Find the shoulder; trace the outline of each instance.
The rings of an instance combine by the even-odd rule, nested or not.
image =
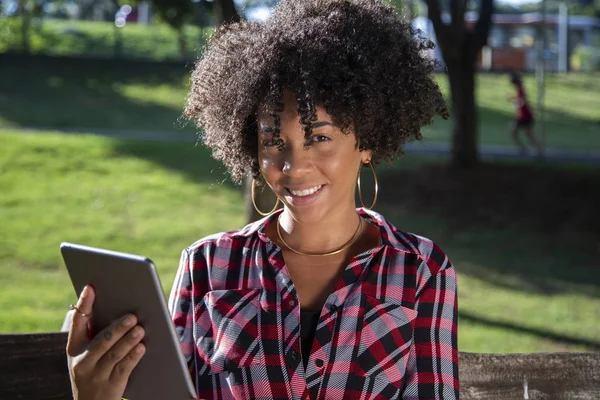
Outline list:
[[[435,275],[446,269],[452,268],[452,265],[446,253],[430,238],[413,233],[401,230],[385,219],[382,215],[372,211],[368,211],[368,216],[373,222],[379,226],[383,244],[390,247],[403,256],[412,255],[420,260],[420,264],[418,273],[427,279],[430,276]]]
[[[431,275],[434,275],[443,270],[452,266],[447,255],[433,240],[423,236],[408,232],[397,230],[395,234],[398,241],[403,249],[409,249],[417,255],[427,267]]]
[[[216,255],[221,257],[226,254],[232,255],[237,252],[241,251],[245,248],[256,246],[256,242],[263,233],[265,227],[268,222],[268,217],[263,219],[250,223],[240,229],[215,233],[202,238],[189,245],[184,251],[191,257],[197,258],[199,257],[212,258]]]

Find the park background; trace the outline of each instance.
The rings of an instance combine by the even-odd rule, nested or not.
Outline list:
[[[165,292],[169,292],[182,249],[205,235],[242,227],[248,220],[244,187],[232,184],[224,169],[197,140],[197,129],[182,117],[190,71],[215,25],[232,18],[233,13],[251,19],[265,18],[277,1],[155,1],[129,4],[109,0],[56,1],[2,0],[0,8],[0,333],[59,331],[68,307],[76,298],[59,253],[59,243],[67,241],[149,256],[157,264]],[[403,230],[429,237],[439,244],[451,258],[459,276],[459,350],[496,353],[600,350],[600,50],[600,31],[590,43],[574,46],[569,52],[568,71],[559,72],[549,61],[544,64],[543,120],[535,126],[538,136],[544,131],[544,153],[519,154],[508,135],[508,124],[514,117],[514,106],[506,98],[514,93],[505,69],[476,72],[475,95],[478,120],[476,157],[461,167],[452,150],[456,121],[437,120],[423,131],[423,143],[409,146],[404,157],[393,164],[377,166],[380,190],[376,209]],[[549,3],[495,3],[494,14],[556,13],[560,4]],[[600,2],[565,2],[571,14],[586,15],[599,24]],[[540,88],[534,70],[521,71],[534,111]],[[413,17],[428,15],[424,2],[395,3]],[[453,100],[445,68],[435,76],[451,104]],[[450,3],[441,2],[441,13],[452,12]],[[488,0],[467,5],[475,11]],[[530,48],[540,42],[536,33]]]

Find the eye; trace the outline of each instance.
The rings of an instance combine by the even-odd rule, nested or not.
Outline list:
[[[271,138],[262,141],[262,145],[265,147],[275,147],[280,148],[284,143],[282,139],[278,138]]]
[[[313,143],[316,142],[324,142],[332,140],[327,136],[323,135],[314,135],[310,137],[309,141]]]

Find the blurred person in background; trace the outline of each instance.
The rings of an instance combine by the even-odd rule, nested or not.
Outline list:
[[[432,44],[415,38],[409,24],[387,2],[370,0],[283,0],[266,23],[241,22],[218,28],[194,70],[185,114],[201,128],[203,141],[225,165],[237,183],[250,173],[257,185],[270,187],[278,199],[272,210],[261,210],[265,218],[234,231],[217,233],[197,241],[184,250],[169,299],[169,308],[199,398],[210,399],[385,399],[457,399],[459,391],[457,332],[457,278],[447,255],[431,240],[398,229],[373,209],[378,190],[374,164],[399,158],[406,142],[421,139],[420,130],[438,114],[448,119],[448,110],[433,76],[434,62],[422,55]],[[88,351],[77,355],[74,343],[67,350],[75,399],[120,400],[129,374],[143,355],[139,336],[132,336],[135,317],[108,326],[109,335],[99,334]],[[93,303],[93,291],[88,287],[77,305],[82,313],[74,315],[69,342],[85,342],[85,322]],[[375,198],[365,204],[360,179],[361,169],[374,173]],[[355,207],[356,189],[363,207]]]
[[[519,74],[513,72],[510,76],[510,81],[516,90],[516,94],[511,96],[510,99],[515,106],[516,114],[515,119],[509,123],[509,131],[513,140],[520,150],[521,154],[527,154],[528,152],[527,146],[522,142],[519,136],[519,131],[522,130],[532,146],[536,149],[538,155],[541,154],[542,150],[540,145],[535,138],[533,133],[534,121],[533,113],[528,103],[525,89]]]

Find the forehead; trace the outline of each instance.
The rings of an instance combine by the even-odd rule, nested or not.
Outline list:
[[[292,118],[299,119],[298,109],[298,105],[295,94],[291,90],[286,90],[283,92],[282,101],[283,111],[279,115],[282,120]],[[274,110],[276,109],[275,104],[271,104],[264,101],[259,107],[257,113],[257,119],[260,121],[268,121],[273,119]],[[315,105],[316,112],[319,120],[331,120],[331,116],[326,112],[324,108],[318,105]]]

